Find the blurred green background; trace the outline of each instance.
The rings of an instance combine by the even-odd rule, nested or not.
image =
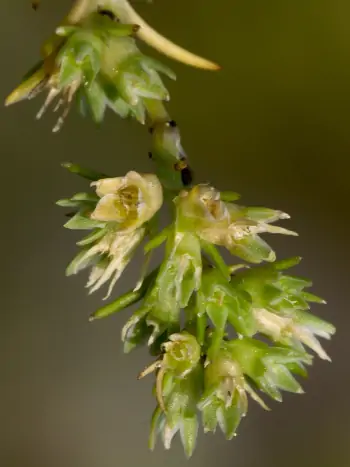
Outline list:
[[[314,292],[327,298],[328,305],[313,310],[337,325],[335,340],[325,346],[333,359],[332,365],[317,360],[305,385],[305,396],[286,395],[283,405],[275,403],[268,414],[252,403],[236,439],[227,443],[220,434],[201,436],[190,466],[279,467],[345,467],[350,465],[349,341],[350,317],[348,307],[350,126],[350,6],[347,0],[215,0],[155,0],[153,5],[137,2],[136,7],[151,24],[185,47],[219,62],[223,68],[219,73],[201,72],[175,63],[171,65],[178,75],[178,82],[168,84],[172,97],[169,109],[182,128],[183,143],[200,182],[209,180],[219,188],[241,192],[244,202],[280,208],[293,216],[286,226],[299,232],[300,238],[268,238],[281,257],[299,254],[305,258],[298,272],[314,279]],[[91,467],[178,466],[186,463],[178,439],[169,454],[159,445],[154,454],[147,451],[148,424],[154,403],[151,393],[152,378],[137,382],[135,376],[149,361],[145,349],[124,356],[119,333],[130,312],[91,325],[86,318],[100,304],[101,294],[87,297],[84,275],[66,280],[64,270],[75,251],[75,234],[62,228],[64,214],[53,202],[84,188],[85,184],[59,167],[61,161],[72,160],[119,176],[129,170],[153,170],[147,157],[149,134],[138,124],[109,115],[101,129],[73,112],[60,134],[52,135],[53,115],[37,123],[34,117],[43,97],[1,111],[0,140],[1,153],[2,251],[0,365],[1,369],[0,410],[1,418],[0,467]],[[30,0],[2,0],[1,52],[1,94],[3,100],[37,59],[39,46],[70,6],[68,0],[45,0],[37,14],[30,9]],[[135,261],[115,291],[122,291],[131,285],[141,264]]]

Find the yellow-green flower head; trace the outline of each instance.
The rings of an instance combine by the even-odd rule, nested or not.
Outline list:
[[[97,195],[101,198],[90,218],[105,222],[118,222],[121,230],[133,230],[141,226],[152,218],[160,208],[163,202],[163,196],[162,187],[157,177],[152,174],[141,174],[131,171],[123,177],[108,178],[93,182],[91,186],[95,186]]]

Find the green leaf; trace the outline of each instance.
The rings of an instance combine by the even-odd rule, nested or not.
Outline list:
[[[71,162],[66,162],[61,164],[63,168],[64,168],[70,171],[68,172],[74,173],[86,179],[93,181],[97,181],[104,178],[110,178],[108,175],[83,167],[77,164],[69,163]]]
[[[322,304],[326,304],[327,302],[323,299],[311,293],[307,292],[303,292],[302,294],[302,298],[308,302]]]
[[[302,388],[295,378],[293,377],[288,369],[282,365],[275,365],[270,376],[276,386],[280,388],[281,390],[299,394],[303,393]]]
[[[99,197],[94,193],[90,193],[82,192],[74,195],[71,199],[73,201],[81,201],[91,203],[96,203],[99,201]]]
[[[201,409],[202,415],[202,421],[205,433],[210,432],[211,432],[215,433],[218,422],[217,417],[217,411],[219,410],[220,406],[220,402],[214,399],[212,402]]]
[[[73,216],[64,226],[65,228],[73,230],[89,230],[97,228],[103,228],[105,227],[105,223],[92,219],[88,217],[87,213],[78,212],[78,213]]]
[[[93,313],[90,318],[90,321],[107,317],[124,309],[141,300],[145,295],[152,284],[158,272],[159,268],[155,268],[151,273],[147,275],[141,287],[137,290],[131,290],[126,293],[122,295],[112,302],[100,308]]]
[[[60,68],[59,75],[59,81],[58,79],[59,88],[61,89],[65,88],[70,85],[75,81],[80,81],[82,76],[82,72],[80,68],[76,63],[74,56],[70,54],[65,54],[60,58],[59,63]]]
[[[210,348],[209,347],[208,354],[209,358],[211,359],[215,357],[221,346],[221,344],[226,332],[226,324],[228,316],[228,308],[220,306],[220,297],[217,304],[208,302],[206,311],[215,328],[213,331]]]
[[[284,293],[281,289],[275,286],[270,284],[267,284],[262,286],[261,293],[261,301],[269,305],[275,305],[279,303],[284,297],[283,293]]]
[[[94,231],[89,234],[84,238],[78,242],[77,243],[78,246],[86,246],[91,244],[103,237],[106,233],[108,229],[106,228],[108,227],[103,227],[105,228],[100,228]]]
[[[132,291],[122,295],[112,302],[100,308],[90,317],[90,321],[95,321],[93,320],[104,318],[120,311],[139,301],[142,297],[139,291],[136,292]]]
[[[240,199],[241,195],[235,192],[229,191],[221,191],[220,194],[220,199],[225,202],[232,202],[237,200]]]
[[[271,382],[266,378],[260,377],[262,378],[256,378],[255,381],[257,384],[258,388],[274,400],[278,402],[282,402],[282,395],[280,390]]]
[[[277,221],[277,220],[285,218],[289,218],[289,216],[276,210],[268,208],[262,207],[245,207],[243,210],[244,216],[251,220],[255,222],[264,222],[268,223]]]
[[[191,457],[195,448],[197,438],[198,430],[198,422],[197,417],[198,416],[194,415],[190,417],[184,417],[180,423],[180,434],[185,453],[187,458]]]
[[[143,65],[146,65],[146,70],[151,69],[152,69],[161,73],[165,75],[169,78],[173,80],[176,80],[176,74],[168,67],[162,63],[155,59],[150,57],[144,56],[142,56],[141,61]]]
[[[210,258],[214,263],[215,265],[222,274],[226,280],[230,280],[230,273],[229,269],[221,255],[218,250],[213,244],[203,241],[201,241],[201,246],[203,250]]]
[[[160,407],[158,406],[157,406],[152,415],[150,431],[148,445],[149,445],[149,449],[153,451],[156,443],[157,436],[161,428],[164,423],[164,415]]]
[[[73,200],[69,198],[64,198],[66,199],[61,199],[57,201],[56,200],[56,205],[60,206],[61,207],[75,207],[80,208],[81,206],[81,202],[79,201],[73,201]]]
[[[233,327],[236,332],[241,335],[250,337],[256,333],[256,325],[254,317],[252,311],[252,305],[250,296],[239,291],[232,288],[232,294],[225,300],[228,311],[228,319],[230,323]]]
[[[91,115],[95,123],[99,124],[103,120],[107,104],[106,98],[103,90],[96,81],[95,81],[90,84],[90,86],[86,88],[85,92],[86,92],[87,99],[91,113]]]
[[[284,275],[280,277],[277,284],[285,290],[296,291],[301,291],[305,288],[311,287],[313,282],[309,280],[304,278],[295,276]]]
[[[242,414],[241,410],[239,406],[239,400],[237,392],[236,393],[234,399],[231,406],[227,408],[222,407],[220,410],[218,419],[221,429],[225,435],[227,440],[231,440],[234,437],[241,420]]]
[[[290,364],[297,362],[302,362],[307,364],[311,364],[312,360],[312,356],[305,352],[303,349],[299,350],[292,348],[284,346],[268,346],[264,343],[265,356],[263,357],[264,361],[269,363],[271,362],[275,364],[281,364],[285,365]]]
[[[277,270],[285,270],[293,267],[297,265],[301,262],[302,258],[300,257],[293,257],[291,258],[286,259],[282,260],[279,260],[274,263],[274,268]]]
[[[307,369],[305,367],[302,363],[298,362],[291,362],[293,363],[288,363],[285,365],[289,370],[291,372],[302,377],[306,378],[308,375]]]
[[[47,83],[47,75],[43,65],[43,62],[39,62],[34,68],[30,70],[22,80],[22,81],[11,93],[6,99],[5,104],[7,106],[16,103],[25,99],[29,99],[37,95],[41,91],[43,90]]]
[[[268,244],[257,235],[250,235],[235,241],[235,245],[230,249],[231,254],[235,255],[244,260],[253,263],[259,263],[263,261],[273,262],[277,258],[274,252]]]

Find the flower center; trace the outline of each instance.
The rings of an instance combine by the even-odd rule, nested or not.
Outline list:
[[[119,200],[116,200],[114,204],[119,216],[124,219],[128,218],[129,220],[133,220],[137,219],[140,202],[140,193],[139,189],[135,186],[129,186],[119,189],[117,195]]]

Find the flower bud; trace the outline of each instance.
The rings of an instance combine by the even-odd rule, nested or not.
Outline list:
[[[198,406],[202,413],[203,424],[205,432],[215,432],[218,424],[225,435],[227,439],[231,439],[235,434],[241,419],[246,414],[248,407],[248,401],[246,392],[247,386],[241,367],[223,347],[215,358],[206,366],[204,376],[204,393]]]
[[[186,332],[179,333],[169,336],[169,341],[163,344],[165,352],[163,359],[163,365],[169,370],[170,370],[179,377],[185,377],[199,362],[201,351],[200,347],[195,337]]]
[[[161,358],[150,365],[139,375],[139,379],[156,370],[157,370],[156,385],[156,395],[158,403],[161,409],[166,413],[170,412],[174,412],[174,406],[167,401],[169,394],[169,388],[168,384],[170,380],[170,386],[178,380],[183,380],[190,381],[187,378],[189,374],[197,368],[200,360],[201,353],[201,349],[195,337],[185,331],[180,333],[172,334],[167,342],[162,345],[164,353]],[[188,398],[188,395],[184,394],[184,397]],[[175,389],[172,387],[171,393]],[[172,424],[175,422],[172,419]],[[173,413],[172,418],[175,417]]]

